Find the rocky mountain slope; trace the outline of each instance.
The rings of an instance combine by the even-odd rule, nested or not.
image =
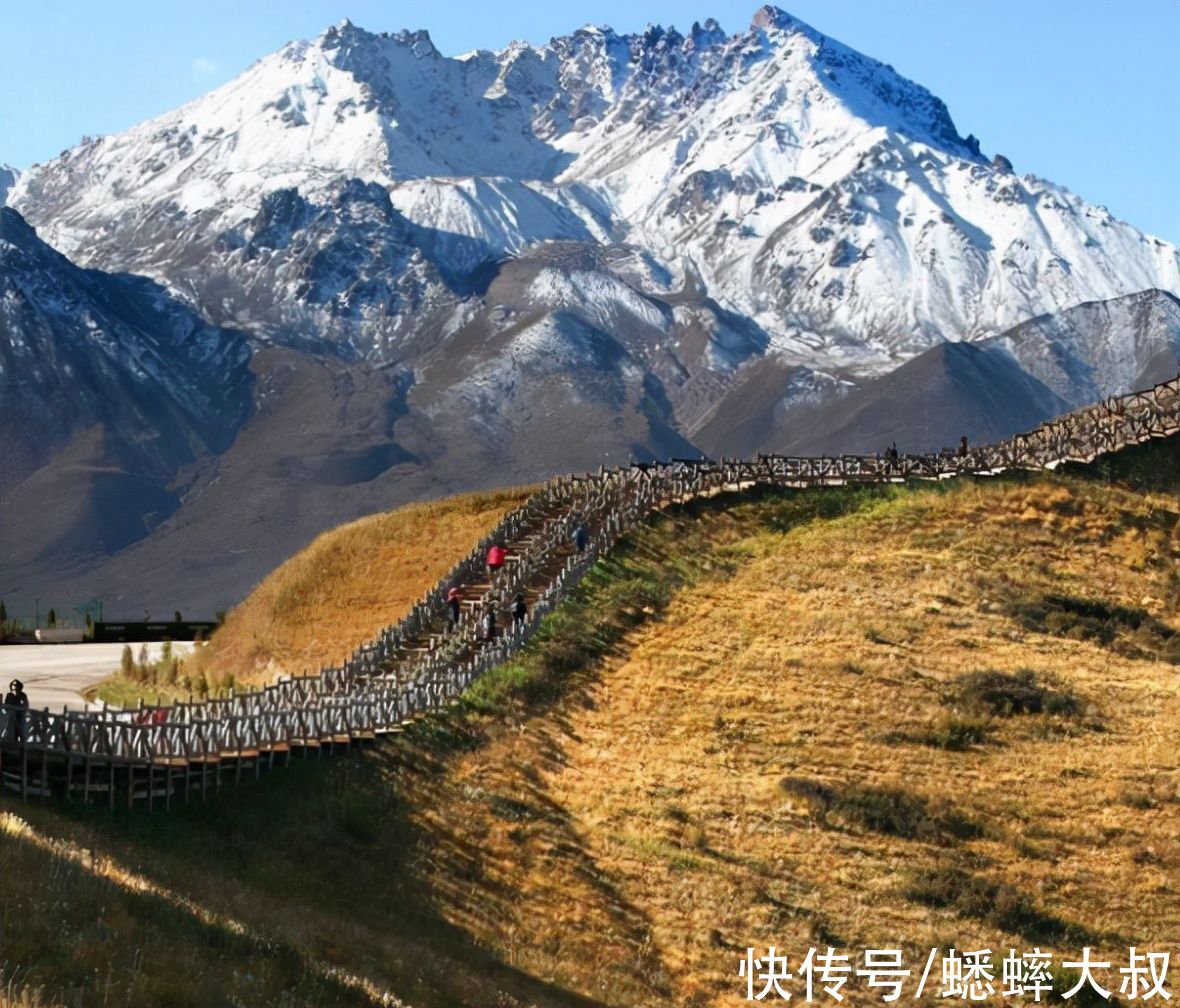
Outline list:
[[[53,574],[55,533],[36,536],[38,566],[5,578],[62,592],[118,589],[137,606],[168,588],[169,603],[225,607],[277,561],[325,526],[418,495],[516,482],[635,457],[773,450],[832,441],[817,425],[827,408],[862,417],[855,446],[875,446],[886,427],[906,437],[910,413],[895,401],[955,377],[973,396],[945,395],[926,419],[930,437],[943,443],[1042,418],[1043,411],[1123,390],[1175,361],[1178,250],[1010,163],[959,133],[944,104],[929,91],[770,6],[732,36],[713,23],[625,35],[590,27],[546,43],[444,57],[423,31],[376,35],[345,22],[262,59],[234,81],[186,106],[120,134],[86,141],[47,163],[0,178],[5,200],[51,245],[99,278],[155,296],[215,332],[242,332],[252,348],[253,385],[236,364],[230,404],[209,439],[164,424],[156,440],[141,438],[144,413],[108,426],[124,444],[157,444],[159,458],[134,461],[166,488],[167,507],[123,495],[109,513],[130,507],[134,529],[79,582]],[[79,463],[67,450],[75,433],[94,427],[96,405],[62,399],[38,422],[52,431],[22,464],[74,500]],[[120,400],[151,400],[168,416],[196,417],[165,374],[143,369]],[[6,314],[0,354],[30,341],[28,319]],[[83,338],[92,309],[81,298],[62,318]],[[28,527],[40,521],[29,495],[4,506]],[[37,379],[68,387],[72,374],[44,363]],[[190,361],[192,381],[214,380],[208,362]],[[198,576],[184,578],[178,557],[197,558]],[[983,356],[943,344],[978,343]]]
[[[8,199],[61,250],[92,266],[150,274],[188,297],[212,319],[285,343],[314,340],[346,355],[384,362],[406,360],[496,307],[481,296],[497,263],[547,242],[574,242],[627,254],[593,264],[590,297],[628,315],[631,301],[698,291],[758,326],[765,353],[807,365],[878,373],[944,339],[989,337],[1025,319],[1152,288],[1180,291],[1178,252],[1042,179],[1015,176],[1005,158],[987,162],[974,138],[961,138],[942,102],[928,91],[774,8],[762,8],[747,31],[729,37],[712,21],[683,35],[656,27],[633,37],[590,28],[546,44],[444,58],[423,31],[374,36],[344,21],[312,41],[290,44],[207,97],[125,133],[90,141],[20,176]],[[558,282],[529,289],[526,305],[551,324],[575,291]],[[683,337],[692,320],[652,305],[645,318],[670,344]],[[721,338],[721,324],[708,319],[705,331]]]
[[[0,206],[3,206],[7,198],[7,195],[15,183],[18,173],[10,166],[4,164],[0,164]]]
[[[0,207],[0,446],[0,537],[8,576],[24,562],[62,562],[76,553],[106,555],[140,539],[179,507],[183,467],[227,449],[251,409],[250,351],[242,334],[211,326],[148,279],[81,270],[43,243],[14,210]]]
[[[759,439],[776,441],[787,451],[802,453],[876,452],[895,441],[906,451],[927,451],[955,445],[964,433],[976,441],[1000,439],[1034,427],[1044,419],[1080,405],[1154,385],[1180,374],[1180,300],[1162,291],[1151,291],[1106,302],[1082,304],[1059,314],[1035,318],[983,343],[946,343],[932,348],[888,374],[860,383],[840,398],[791,412],[780,427],[759,433]]]

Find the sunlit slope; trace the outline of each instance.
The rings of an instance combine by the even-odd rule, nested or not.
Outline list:
[[[510,510],[527,498],[528,490],[510,489],[495,492],[470,494],[410,505],[349,523],[324,534],[269,575],[229,616],[211,642],[210,667],[222,675],[230,672],[239,680],[269,679],[278,673],[298,674],[336,663],[383,626],[398,619]]]
[[[631,554],[614,559],[611,576],[588,585],[583,609],[566,614],[558,632],[479,691],[495,714],[471,720],[490,738],[449,761],[446,774],[414,775],[407,760],[412,813],[432,842],[421,863],[448,917],[529,970],[618,1004],[736,1004],[738,958],[747,946],[777,946],[798,957],[814,944],[863,947],[1050,948],[1073,953],[1088,943],[1125,958],[1127,944],[1166,948],[1180,925],[1177,906],[1178,714],[1180,508],[1174,490],[1150,495],[1077,478],[1016,478],[899,491],[829,492],[677,515],[638,536]]]
[[[1080,473],[715,499],[661,515],[597,565],[516,660],[480,681],[462,704],[349,756],[296,758],[290,767],[155,816],[4,801],[19,818],[0,818],[0,857],[8,867],[0,928],[9,961],[22,967],[8,993],[53,1004],[394,1004],[418,1008],[738,1005],[744,992],[736,968],[745,948],[774,945],[796,959],[812,945],[903,947],[912,959],[932,947],[1078,950],[1087,943],[1120,965],[1129,946],[1167,950],[1177,935],[1180,690],[1180,469],[1176,441],[1133,450]],[[852,989],[845,1004],[881,1003]]]

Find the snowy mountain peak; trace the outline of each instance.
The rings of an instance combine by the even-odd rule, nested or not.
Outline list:
[[[703,24],[694,21],[688,35],[688,45],[695,50],[703,50],[724,42],[728,37],[718,22],[712,18],[708,18]]]
[[[356,58],[361,52],[370,52],[377,60],[393,46],[409,48],[419,57],[426,55],[439,55],[426,29],[411,30],[404,29],[394,33],[373,33],[355,25],[347,18],[323,31],[316,41],[320,48],[327,52],[336,51]],[[373,69],[373,65],[365,66],[362,62],[358,69]]]
[[[1173,245],[1155,241],[1049,182],[1014,175],[1006,159],[986,160],[973,136],[961,137],[941,99],[891,68],[830,38],[774,6],[757,11],[750,29],[730,37],[711,18],[683,33],[656,25],[629,36],[591,25],[538,46],[520,42],[451,59],[439,53],[424,30],[375,35],[344,20],[309,41],[292,43],[204,98],[124,133],[81,145],[18,178],[8,198],[54,246],[91,266],[147,273],[189,296],[218,323],[250,328],[277,342],[322,339],[365,357],[396,358],[407,340],[443,338],[484,308],[480,295],[502,264],[530,256],[567,256],[571,246],[603,250],[609,300],[625,285],[657,300],[699,295],[744,324],[743,339],[803,366],[865,373],[883,370],[946,339],[984,339],[1023,320],[1152,288],[1180,292],[1180,260]]]
[[[803,22],[796,19],[778,7],[771,5],[763,5],[753,15],[750,26],[751,30],[771,31],[775,30],[790,31],[798,31],[814,38],[822,37],[812,28]]]

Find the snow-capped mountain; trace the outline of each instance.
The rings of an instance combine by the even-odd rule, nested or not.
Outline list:
[[[444,57],[423,31],[376,35],[345,22],[266,57],[217,91],[124,133],[86,141],[45,164],[0,175],[1,198],[82,271],[44,247],[31,260],[0,256],[0,444],[20,420],[25,386],[55,405],[37,423],[52,430],[12,491],[0,486],[0,514],[31,513],[47,479],[63,488],[95,462],[79,433],[101,428],[128,451],[166,496],[141,495],[137,544],[87,576],[153,597],[153,586],[186,582],[200,603],[222,607],[317,530],[377,507],[439,492],[525,481],[636,457],[882,445],[880,430],[911,445],[990,435],[1162,374],[1176,361],[1180,252],[980,147],[931,92],[772,7],[761,8],[747,29],[729,36],[715,21],[630,35],[589,27],[546,43]],[[50,278],[68,276],[69,297],[26,304],[31,261]],[[200,554],[217,568],[216,589],[184,577],[170,558]],[[113,289],[137,304],[138,328],[106,319]],[[99,380],[72,354],[125,362]],[[118,418],[100,412],[102,392],[133,404]],[[6,210],[5,228],[33,248],[20,217]],[[928,398],[919,433],[909,405],[907,395]],[[63,392],[77,379],[88,391],[71,403]],[[22,568],[31,585],[47,568]]]
[[[8,198],[53,244],[89,266],[147,273],[186,296],[214,321],[242,326],[281,343],[324,337],[343,353],[376,361],[407,360],[423,338],[443,339],[487,306],[480,300],[491,265],[551,240],[628,250],[627,268],[594,282],[662,300],[691,289],[755,324],[766,336],[766,353],[794,364],[866,374],[885,371],[939,341],[989,337],[1027,319],[1152,288],[1180,293],[1179,253],[1043,179],[1016,176],[1003,158],[987,161],[973,138],[960,137],[943,103],[924,88],[769,6],[757,12],[748,30],[729,37],[714,23],[626,36],[590,27],[537,48],[523,43],[448,59],[420,31],[375,36],[344,21],[311,41],[291,43],[208,96],[125,133],[94,140],[22,175]],[[534,291],[534,307],[545,316],[562,299],[580,294]],[[674,317],[661,328],[668,343],[682,335]]]

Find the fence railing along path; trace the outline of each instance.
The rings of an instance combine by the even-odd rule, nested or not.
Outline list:
[[[1180,376],[1155,388],[1115,398],[1064,415],[1025,434],[975,448],[916,455],[805,457],[760,455],[753,459],[685,460],[638,464],[551,479],[500,523],[399,621],[386,627],[335,667],[245,692],[136,710],[101,709],[50,711],[0,709],[0,782],[25,796],[80,795],[83,800],[167,807],[175,797],[191,798],[288,762],[295,751],[318,754],[398,729],[415,716],[442,708],[483,674],[515,653],[588,568],[655,510],[673,503],[758,486],[797,488],[872,484],[996,474],[1013,469],[1051,469],[1066,461],[1086,462],[1122,448],[1180,433],[1180,381]],[[465,597],[465,617],[454,630],[447,627],[447,592],[458,586]],[[498,571],[488,572],[485,554],[494,543],[507,547],[510,560]],[[514,625],[506,610],[518,592],[527,598],[528,618]],[[490,606],[497,612],[499,633],[488,639],[479,616]],[[584,550],[576,550],[571,533],[579,522],[590,532]]]

